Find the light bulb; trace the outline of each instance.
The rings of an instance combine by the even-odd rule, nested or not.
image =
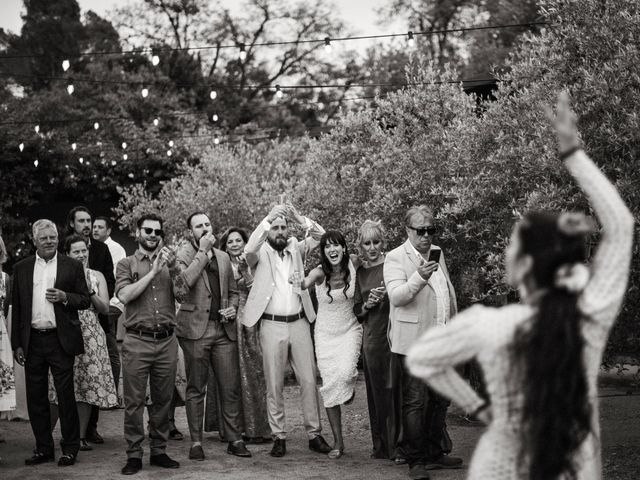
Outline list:
[[[74,86],[73,84],[69,84],[67,87],[67,91],[69,95],[73,94],[74,92]]]
[[[283,92],[278,84],[277,86],[276,84],[276,95],[278,98],[282,98],[283,96]]]
[[[128,143],[124,142],[122,144],[122,149],[126,149],[127,148],[127,144]]]
[[[34,128],[35,132],[38,133],[39,133],[40,129],[39,125],[36,125]]]
[[[330,52],[332,48],[331,41],[329,37],[325,37],[324,42],[324,48],[326,52]]]
[[[112,160],[111,163],[112,166],[114,166],[118,163],[117,162],[116,160]]]
[[[97,122],[95,122],[93,126],[95,130],[98,130],[99,128],[99,123]]]
[[[146,98],[148,96],[149,92],[150,91],[146,88],[143,88],[141,92],[143,98]]]
[[[39,162],[36,158],[36,160],[33,161],[35,162],[33,162],[35,167],[38,167]]]
[[[70,68],[70,64],[69,60],[65,59],[64,61],[63,59],[62,66],[64,72],[65,70],[65,72]]]
[[[220,140],[218,136],[217,135],[214,139],[214,144],[217,145],[220,143]]]
[[[170,150],[167,151],[167,156],[170,157],[172,156],[172,151]]]
[[[172,140],[171,139],[168,143],[169,147],[173,147],[174,145],[174,141]]]
[[[154,126],[158,126],[159,122],[159,119],[157,118],[156,117],[153,121]]]
[[[126,154],[127,153],[123,154],[123,160],[127,160],[128,159],[128,155]]]
[[[86,162],[87,167],[89,164],[90,166],[90,162],[88,159]]]
[[[158,55],[153,55],[152,58],[152,63],[155,67],[156,66],[160,63],[160,59]]]
[[[133,173],[129,173],[128,176],[131,180],[132,179],[134,178],[134,174]]]
[[[210,93],[210,99],[213,100],[217,98],[217,92],[214,90],[213,89]]]
[[[411,31],[408,32],[408,36],[407,43],[408,41],[408,46],[412,48],[415,46],[415,42],[414,33]]]
[[[24,143],[20,143],[19,145],[19,149],[21,153],[24,149]]]
[[[83,164],[84,162],[83,156],[82,158],[81,156],[78,160],[80,164]]]
[[[72,143],[71,146],[72,150],[74,150],[75,151],[77,147],[77,144],[76,143]]]
[[[245,45],[244,43],[240,43],[239,46],[240,51],[239,52],[239,57],[240,61],[244,61],[245,60],[247,56],[247,52],[245,50]]]
[[[212,120],[213,122],[217,122],[219,120],[219,116],[217,114],[213,114],[212,116]]]

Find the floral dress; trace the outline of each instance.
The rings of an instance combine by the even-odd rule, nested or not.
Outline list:
[[[83,336],[85,353],[81,355],[76,356],[74,364],[74,387],[76,402],[83,402],[103,408],[108,408],[116,406],[118,401],[106,343],[106,336],[98,320],[96,313],[92,305],[90,309],[78,311]],[[98,282],[94,271],[87,269],[86,273],[89,290],[98,291]],[[53,383],[53,378],[50,372],[49,377],[49,402],[57,404],[57,397]]]
[[[407,361],[412,374],[424,379],[433,387],[468,411],[473,411],[484,403],[453,367],[474,357],[478,360],[484,373],[490,398],[493,420],[480,440],[472,458],[468,479],[516,480],[526,478],[527,465],[520,464],[522,409],[524,402],[521,383],[512,373],[510,367],[514,361],[511,346],[517,331],[530,325],[535,317],[535,307],[531,305],[511,305],[501,308],[475,306],[459,314],[444,328],[432,329],[416,342],[409,353]],[[566,164],[590,200],[603,228],[602,240],[592,263],[590,280],[580,297],[578,305],[584,316],[580,327],[584,342],[583,361],[592,411],[591,431],[578,450],[574,459],[576,467],[576,480],[597,480],[601,478],[600,435],[597,390],[597,376],[609,332],[614,323],[622,303],[627,284],[632,253],[633,233],[633,218],[615,189],[601,172],[581,150],[568,157]]]

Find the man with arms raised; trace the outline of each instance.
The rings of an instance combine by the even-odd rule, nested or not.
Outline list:
[[[304,256],[319,245],[319,239],[324,230],[320,225],[300,215],[292,205],[276,205],[252,234],[245,248],[247,264],[255,271],[253,286],[247,300],[243,322],[248,328],[260,321],[260,342],[263,353],[263,361],[267,391],[267,406],[269,423],[275,442],[270,454],[275,457],[283,457],[286,452],[286,434],[283,390],[286,364],[290,362],[301,388],[304,425],[308,436],[310,450],[326,454],[332,450],[321,435],[319,398],[316,383],[316,366],[309,325],[316,317],[308,290],[295,291],[288,278],[295,272],[304,275]],[[304,227],[310,235],[302,243],[294,237],[289,237],[289,224],[292,220]]]

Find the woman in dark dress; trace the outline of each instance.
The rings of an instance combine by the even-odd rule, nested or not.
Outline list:
[[[384,227],[379,223],[367,219],[360,228],[357,243],[363,263],[357,270],[356,278],[354,312],[364,327],[363,344],[363,364],[373,445],[372,457],[392,459],[399,463],[404,463],[398,447],[402,424],[401,409],[401,390],[399,366],[391,353],[387,337],[389,318],[389,302],[383,282],[384,250],[386,246]]]

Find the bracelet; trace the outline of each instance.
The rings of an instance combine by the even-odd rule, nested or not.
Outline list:
[[[578,146],[574,146],[567,150],[559,153],[559,157],[561,161],[563,161],[570,157],[572,155],[579,150],[582,150],[582,147]]]

